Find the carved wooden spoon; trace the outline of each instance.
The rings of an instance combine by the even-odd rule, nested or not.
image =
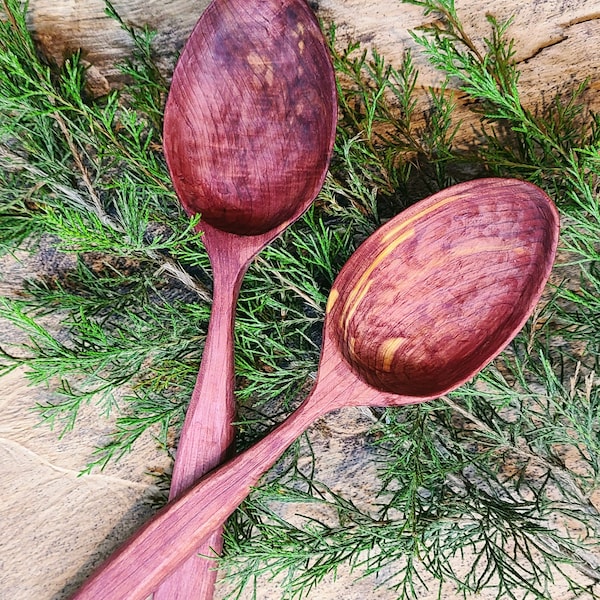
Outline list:
[[[202,15],[178,60],[165,110],[164,151],[177,195],[189,215],[201,214],[199,228],[210,257],[214,279],[213,306],[202,363],[179,442],[169,498],[176,497],[209,470],[224,460],[233,443],[234,398],[233,335],[235,306],[244,273],[253,257],[306,210],[322,186],[332,152],[336,126],[337,104],[334,74],[328,51],[316,19],[304,0],[214,0]],[[195,556],[155,593],[155,600],[211,598],[216,574],[214,561]],[[198,555],[209,555],[221,549],[221,535],[219,531],[199,550]]]
[[[202,540],[221,525],[275,460],[313,421],[331,410],[358,405],[401,406],[439,397],[470,379],[499,353],[520,330],[536,304],[548,278],[556,251],[559,224],[556,208],[538,187],[515,180],[485,179],[455,186],[423,200],[386,224],[365,241],[345,265],[335,281],[328,301],[323,346],[317,381],[312,392],[294,414],[253,447],[207,475],[188,492],[162,510],[86,584],[76,598],[80,600],[143,600],[162,578],[190,555]]]

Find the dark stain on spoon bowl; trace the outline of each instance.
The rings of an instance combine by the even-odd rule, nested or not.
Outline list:
[[[335,127],[335,96],[332,92],[329,57],[321,51],[323,37],[317,38],[318,29],[303,26],[303,20],[316,18],[304,3],[283,4],[280,10],[266,11],[262,14],[250,13],[229,18],[222,7],[218,15],[210,6],[203,16],[205,33],[198,43],[186,46],[179,61],[190,63],[190,68],[174,73],[173,88],[179,92],[170,94],[165,114],[165,126],[171,133],[165,144],[165,151],[176,191],[188,214],[200,213],[203,220],[218,229],[240,235],[260,235],[297,216],[299,199],[313,198],[322,185]],[[218,27],[210,27],[210,19],[218,19]],[[186,81],[177,81],[176,77],[186,77]]]

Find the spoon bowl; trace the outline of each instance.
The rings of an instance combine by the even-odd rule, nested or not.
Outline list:
[[[175,70],[164,117],[165,137],[164,150],[177,195],[188,214],[202,214],[201,229],[207,224],[220,231],[242,236],[255,236],[281,229],[297,218],[307,209],[322,185],[331,153],[336,123],[336,89],[331,61],[315,17],[304,0],[214,0],[206,10],[189,38]]]
[[[154,585],[188,556],[201,541],[222,524],[279,456],[314,420],[335,409],[355,405],[402,406],[436,398],[458,387],[487,365],[516,335],[536,306],[551,270],[558,241],[559,217],[550,199],[537,187],[516,180],[484,179],[452,187],[420,202],[387,223],[360,246],[335,279],[327,305],[323,345],[317,380],[311,394],[290,417],[254,446],[208,474],[187,493],[164,508],[84,586],[77,600],[143,600]],[[161,552],[166,545],[170,553]]]
[[[555,209],[536,188],[515,180],[479,180],[450,188],[413,206],[375,232],[349,260],[335,282],[328,301],[326,333],[357,376],[376,389],[404,396],[430,398],[440,396],[468,380],[501,351],[522,327],[538,300],[552,265],[557,238],[556,229],[547,225],[557,223]]]

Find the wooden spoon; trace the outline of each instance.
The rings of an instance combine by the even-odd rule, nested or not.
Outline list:
[[[516,180],[486,179],[458,185],[423,200],[386,224],[364,242],[339,273],[329,296],[322,353],[317,380],[312,392],[294,414],[253,447],[207,475],[179,499],[164,508],[82,588],[77,600],[143,600],[162,578],[190,555],[201,541],[222,524],[276,459],[313,421],[331,410],[358,405],[401,406],[439,397],[470,379],[499,353],[521,329],[540,297],[554,260],[558,238],[558,214],[548,197],[537,187]]]
[[[210,257],[214,279],[213,304],[203,359],[180,438],[169,498],[175,498],[202,475],[223,461],[233,444],[234,396],[233,335],[235,306],[244,273],[254,256],[306,210],[322,186],[333,148],[337,111],[335,78],[327,47],[314,15],[304,0],[214,0],[202,15],[183,50],[175,70],[164,116],[164,151],[177,195],[189,215],[201,214],[199,229]],[[215,562],[197,555],[155,593],[155,600],[211,598],[216,576]],[[221,549],[221,535],[218,531],[197,553],[208,556]]]

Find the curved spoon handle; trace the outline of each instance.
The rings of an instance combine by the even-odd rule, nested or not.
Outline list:
[[[96,572],[72,599],[75,600],[144,600],[159,584],[197,549],[215,529],[219,528],[291,443],[318,418],[331,410],[347,405],[371,404],[375,401],[391,397],[375,390],[353,375],[348,366],[335,353],[326,327],[318,379],[309,396],[291,416],[251,448],[210,473],[186,492],[163,508]],[[405,398],[403,403],[409,403],[415,399]]]
[[[243,277],[252,258],[263,243],[262,237],[241,242],[233,236],[214,230],[204,223],[200,226],[204,231],[204,243],[209,251],[213,272],[213,302],[208,330],[200,368],[179,441],[172,479],[169,499],[173,501],[204,475],[222,463],[233,454],[235,430],[231,423],[235,420],[236,406],[234,395],[235,382],[234,365],[234,332],[235,308]],[[222,549],[222,527],[218,527],[212,534],[181,566],[166,579],[154,593],[154,600],[210,600],[213,596],[217,573],[215,561],[208,557],[216,557]]]
[[[253,447],[209,474],[186,493],[167,505],[93,575],[72,599],[75,600],[145,600],[163,579],[191,555],[227,518],[243,500],[265,472],[270,468],[286,449],[323,411],[319,403],[311,400],[312,394],[296,412]]]

